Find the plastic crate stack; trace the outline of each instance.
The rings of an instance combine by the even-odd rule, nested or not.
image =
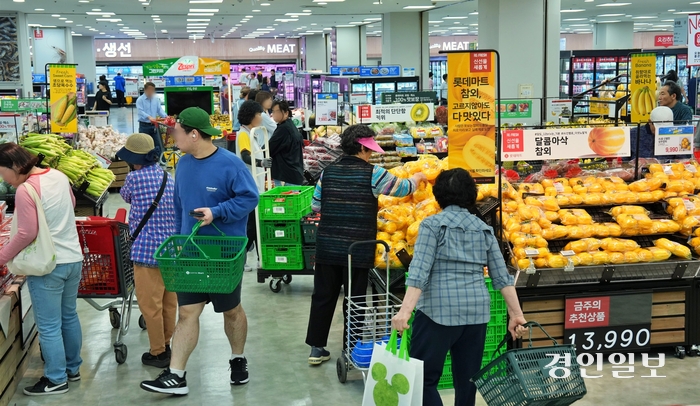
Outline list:
[[[269,270],[300,271],[306,269],[303,248],[303,237],[301,227],[301,219],[311,212],[311,204],[314,187],[294,186],[275,187],[260,196],[259,211],[260,222],[259,227],[262,249],[262,269]]]
[[[505,335],[507,331],[507,307],[505,301],[500,292],[493,289],[491,278],[486,278],[486,283],[490,296],[490,304],[491,318],[487,326],[487,330],[484,351],[481,366],[482,368],[506,350],[502,348],[498,355],[494,356],[494,353],[498,345]],[[438,384],[438,389],[446,389],[453,388],[453,384],[451,364],[451,354],[448,352],[445,363],[443,373]]]

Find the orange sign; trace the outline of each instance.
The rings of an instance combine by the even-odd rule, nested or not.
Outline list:
[[[492,52],[470,52],[466,53],[447,53],[448,69],[447,90],[449,141],[449,163],[451,168],[463,168],[468,170],[477,183],[495,183],[496,145],[495,139],[496,133],[496,54]]]

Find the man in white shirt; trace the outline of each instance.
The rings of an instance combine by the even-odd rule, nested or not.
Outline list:
[[[241,70],[241,73],[238,80],[239,84],[246,86],[249,86],[249,80],[250,82],[249,76],[246,71],[246,67]]]
[[[442,79],[440,94],[440,104],[443,105],[447,105],[447,74],[443,74]]]
[[[252,72],[249,77],[248,82],[248,86],[253,90],[259,89],[260,85],[260,84],[256,76],[255,72]]]

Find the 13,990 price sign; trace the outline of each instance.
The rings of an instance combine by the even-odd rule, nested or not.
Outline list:
[[[632,351],[649,349],[651,339],[651,317],[652,293],[637,293],[630,294],[590,297],[566,297],[564,338],[565,344],[574,344],[578,353],[602,353],[617,352],[621,350],[628,350]]]
[[[579,352],[618,352],[621,350],[631,350],[629,351],[643,350],[649,348],[651,336],[650,328],[651,323],[645,325],[600,327],[587,329],[578,329],[567,332],[568,336],[564,338],[566,344],[574,344]]]

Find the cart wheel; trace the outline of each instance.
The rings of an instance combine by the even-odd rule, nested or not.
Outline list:
[[[147,328],[145,320],[143,316],[144,315],[140,315],[138,322],[140,328],[144,330],[148,329]]]
[[[288,274],[283,276],[282,281],[286,284],[290,284],[292,281],[292,275],[290,274]]]
[[[680,346],[677,346],[675,350],[675,355],[680,359],[684,359],[686,355],[686,351],[684,347]]]
[[[270,282],[269,286],[271,290],[275,293],[279,293],[281,291],[281,287],[280,280],[278,279],[272,279]]]
[[[340,383],[345,383],[347,379],[348,365],[344,355],[341,355],[337,360],[336,366],[338,379]]]
[[[116,362],[119,364],[123,364],[126,360],[128,355],[128,353],[126,345],[122,344],[121,345],[114,348]]]
[[[110,322],[113,328],[116,329],[120,328],[121,322],[121,316],[119,312],[116,308],[110,308],[109,310],[109,314]]]
[[[700,355],[700,349],[698,345],[692,345],[690,349],[689,354],[692,357],[696,357]]]

